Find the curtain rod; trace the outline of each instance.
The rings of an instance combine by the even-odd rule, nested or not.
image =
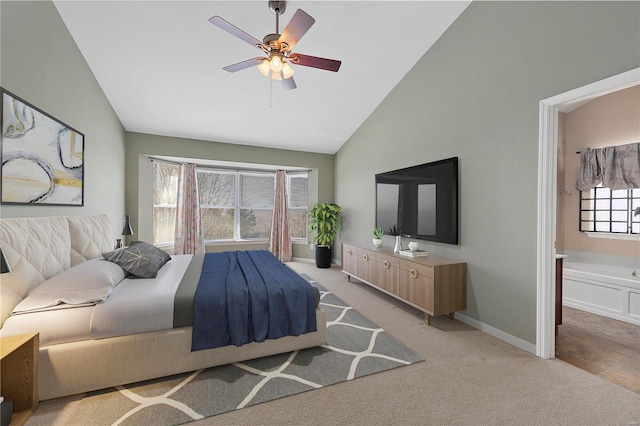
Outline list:
[[[640,142],[631,142],[633,143],[618,145],[614,145],[610,147],[612,147],[626,145],[640,144]],[[579,154],[583,151],[576,151],[576,154]],[[587,151],[593,149],[591,148],[586,148]],[[594,148],[597,149],[604,149],[602,148]]]
[[[236,171],[264,172],[273,172],[283,169],[278,168],[272,169],[261,169],[243,168],[224,166],[210,165],[195,163],[196,167],[225,170]],[[149,156],[150,161],[154,162],[155,161],[178,166],[187,162],[176,161],[158,158]],[[284,170],[289,173],[304,172],[310,173],[314,170],[311,169],[297,169],[295,170]]]

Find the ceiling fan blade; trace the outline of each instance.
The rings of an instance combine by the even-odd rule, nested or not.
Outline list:
[[[216,15],[209,19],[209,22],[215,25],[233,35],[256,47],[262,46],[266,49],[269,49],[263,42],[248,34],[242,30],[220,17]]]
[[[289,56],[290,62],[296,65],[311,67],[336,72],[338,71],[341,65],[341,61],[318,57],[308,55],[298,54],[293,54]]]
[[[315,19],[313,18],[301,9],[298,9],[279,38],[279,42],[286,42],[288,47],[282,50],[291,51],[296,44],[315,22]]]
[[[298,87],[297,86],[293,78],[294,77],[290,77],[286,79],[283,78],[282,81],[282,85],[284,90],[290,90],[295,89]]]
[[[252,58],[241,62],[224,67],[222,68],[225,70],[229,72],[235,72],[260,64],[259,59],[267,59],[263,57],[255,57],[257,58]]]

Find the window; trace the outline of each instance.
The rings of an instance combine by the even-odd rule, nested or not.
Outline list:
[[[308,172],[301,173],[287,173],[287,185],[288,195],[287,204],[289,207],[289,216],[290,230],[292,239],[307,239],[307,221],[308,199]]]
[[[275,187],[275,173],[271,172],[223,170],[199,167],[197,172],[201,214],[205,241],[267,240],[270,236]],[[153,223],[155,244],[165,244],[174,242],[174,234],[179,166],[154,160],[154,202]],[[307,239],[307,234],[308,172],[288,172],[287,177],[288,200],[292,239]]]
[[[634,216],[634,210],[640,206],[640,188],[624,190],[613,190],[600,186],[586,191],[581,191],[580,206],[579,230],[583,232],[596,232],[626,234],[640,234],[640,216]]]
[[[240,239],[268,239],[270,235],[274,204],[275,184],[275,173],[253,173],[239,172],[238,174],[240,185],[239,220],[235,221],[239,224],[239,235]]]
[[[173,243],[174,239],[177,197],[177,191],[179,168],[177,165],[159,162],[153,162],[153,174],[154,178],[153,187],[153,220],[154,244],[160,244]]]
[[[224,172],[199,169],[197,173],[199,197],[204,236],[205,240],[233,240],[235,235],[235,229],[236,179],[235,172]]]

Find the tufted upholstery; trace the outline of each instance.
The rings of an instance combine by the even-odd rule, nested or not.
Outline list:
[[[71,267],[88,260],[100,257],[102,253],[110,251],[114,249],[114,242],[109,229],[109,221],[107,215],[99,215],[95,216],[83,216],[67,217],[71,241]]]
[[[19,302],[33,289],[46,280],[68,269],[73,265],[89,259],[99,257],[102,251],[111,250],[109,223],[106,215],[93,216],[0,219],[0,243],[13,272],[0,275],[0,326]],[[87,240],[92,237],[97,239],[95,243]]]

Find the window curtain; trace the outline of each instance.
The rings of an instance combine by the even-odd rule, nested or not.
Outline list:
[[[286,183],[286,172],[279,169],[276,173],[275,186],[274,207],[272,221],[269,249],[280,261],[284,262],[291,261],[292,257],[291,252],[292,251],[289,224],[289,218],[287,202]]]
[[[200,214],[199,197],[197,179],[197,170],[195,164],[187,163],[180,166],[178,181],[176,220],[174,246],[174,254],[200,254],[205,253],[202,219]]]
[[[614,190],[640,188],[640,143],[634,143],[625,145],[607,147],[603,149],[604,165],[603,182],[603,186]]]
[[[576,184],[576,189],[583,190],[594,188],[601,183],[605,187],[615,190],[624,189],[640,188],[640,143],[629,144],[595,149],[591,149],[581,152],[580,166],[578,172]]]
[[[581,191],[594,188],[603,182],[602,159],[602,151],[599,149],[588,149],[580,153],[580,162],[575,188]]]

